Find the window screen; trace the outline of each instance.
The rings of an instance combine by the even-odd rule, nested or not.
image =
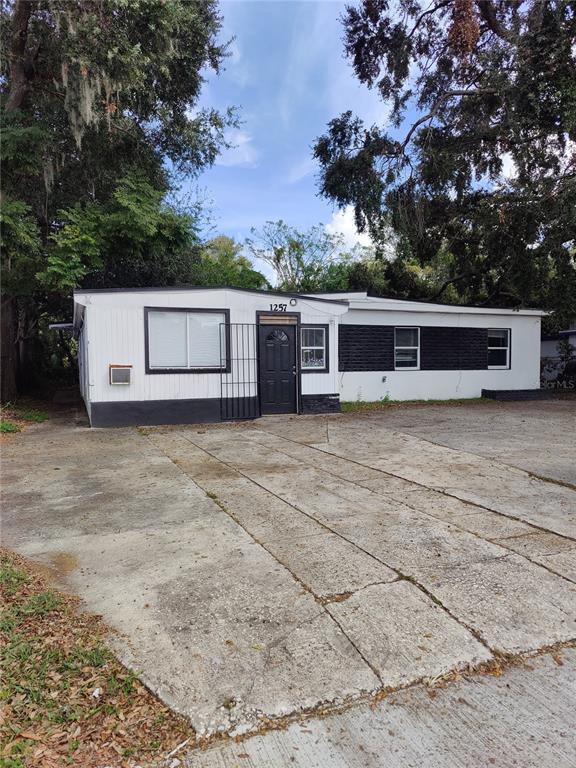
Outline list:
[[[488,329],[488,368],[508,368],[510,361],[510,333],[509,329]]]
[[[319,327],[306,327],[301,329],[301,368],[304,370],[321,370],[326,369],[326,332],[325,328]]]
[[[226,366],[226,337],[225,330],[226,316],[224,312],[215,312],[157,311],[148,311],[148,364],[150,369],[218,369]]]

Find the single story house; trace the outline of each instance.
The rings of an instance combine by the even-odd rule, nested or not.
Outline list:
[[[166,288],[78,290],[74,295],[74,327],[79,345],[80,388],[93,427],[209,422],[256,417],[267,414],[338,411],[340,401],[357,401],[470,398],[493,392],[529,395],[539,388],[541,311],[468,307],[372,297],[363,292],[335,294],[295,294],[227,288]]]

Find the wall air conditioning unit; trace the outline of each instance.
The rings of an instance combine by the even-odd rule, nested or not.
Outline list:
[[[125,365],[109,364],[109,383],[112,385],[129,385],[131,382],[131,377],[132,365]]]

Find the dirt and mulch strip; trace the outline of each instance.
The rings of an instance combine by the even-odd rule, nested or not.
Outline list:
[[[21,432],[33,424],[41,423],[49,419],[49,414],[45,409],[40,407],[34,402],[22,401],[24,402],[2,404],[1,408],[0,425],[0,440],[4,440],[11,435]]]
[[[0,548],[0,595],[2,607],[0,626],[2,680],[0,684],[0,767],[5,768],[56,768],[73,764],[93,768],[105,766],[124,768],[177,765],[176,751],[195,744],[195,734],[188,722],[170,710],[145,688],[132,671],[125,668],[105,645],[104,639],[109,630],[98,616],[79,611],[79,600],[54,590],[40,571],[26,559]]]
[[[504,406],[512,402],[524,402],[529,403],[533,401],[514,401],[496,400],[482,397],[478,398],[450,399],[440,400],[436,399],[400,400],[391,400],[386,398],[376,401],[344,401],[340,403],[342,413],[360,413],[393,409],[406,409],[425,406],[451,407],[480,406],[486,405],[497,406]],[[539,403],[556,400],[563,400],[576,401],[576,392],[555,390],[547,392],[547,396],[534,402]]]
[[[439,400],[435,399],[421,400],[392,400],[384,398],[377,401],[344,401],[340,403],[342,413],[353,413],[384,410],[391,409],[401,409],[414,407],[431,406],[462,406],[494,404],[494,401],[484,398],[451,399]]]

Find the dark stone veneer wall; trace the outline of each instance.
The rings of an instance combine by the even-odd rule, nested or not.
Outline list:
[[[315,395],[301,395],[302,409],[302,413],[335,413],[340,412],[340,405],[339,394],[319,394]]]
[[[386,371],[394,369],[394,326],[340,324],[338,332],[338,343],[339,371]]]
[[[487,369],[487,328],[420,326],[420,370],[480,370]],[[359,325],[343,324],[339,326],[339,371],[394,371],[394,326]]]

